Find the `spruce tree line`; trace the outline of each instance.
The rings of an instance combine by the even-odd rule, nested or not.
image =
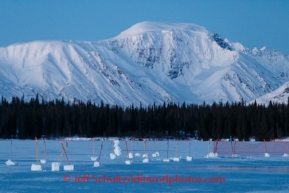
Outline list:
[[[177,104],[173,103],[160,105],[142,106],[141,104],[137,107],[133,105],[124,108],[117,105],[99,104],[77,101],[70,103],[66,102],[62,99],[48,102],[40,101],[37,94],[36,98],[32,98],[29,102],[25,102],[24,97],[21,98],[13,97],[10,103],[2,96],[0,107],[0,138],[8,138],[17,136],[21,139],[31,139],[45,135],[48,138],[52,138],[65,136],[94,137],[125,136],[140,137],[171,137],[184,138],[189,136],[193,137],[196,130],[199,138],[206,140],[209,138],[216,139],[234,137],[240,140],[247,140],[251,137],[255,137],[258,140],[268,140],[288,136],[289,118],[289,108],[288,104],[277,104],[270,102],[267,106],[255,103],[246,105],[244,101],[232,103],[214,103],[210,105],[205,103],[200,105],[194,104]]]

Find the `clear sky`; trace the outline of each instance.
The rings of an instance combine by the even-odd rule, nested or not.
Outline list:
[[[1,0],[0,7],[0,48],[12,44],[26,42],[37,40],[78,40],[95,41],[114,37],[138,22],[147,21],[193,23],[203,26],[212,32],[217,33],[223,37],[228,39],[232,42],[240,42],[246,47],[251,49],[255,47],[260,48],[265,46],[269,49],[273,49],[289,55],[289,0],[198,0],[40,0]]]

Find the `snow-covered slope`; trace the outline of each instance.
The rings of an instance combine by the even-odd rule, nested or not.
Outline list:
[[[274,91],[266,94],[260,97],[253,101],[250,102],[252,102],[256,101],[257,103],[268,104],[269,104],[270,101],[276,103],[288,103],[289,95],[289,81],[288,81],[280,87]]]
[[[232,43],[216,34],[209,32],[203,27],[194,24],[143,22],[135,25],[114,38],[97,42],[69,41],[39,41],[14,45],[4,48],[0,48],[0,94],[9,99],[13,96],[21,97],[23,95],[28,99],[38,94],[46,100],[51,100],[55,98],[64,98],[71,101],[75,99],[86,101],[90,100],[97,103],[102,102],[112,104],[117,104],[125,106],[133,104],[137,105],[141,103],[145,105],[156,103],[161,105],[164,101],[175,102],[200,103],[204,101],[209,103],[223,101],[238,101],[242,100],[251,101],[275,90],[288,81],[289,57],[275,51],[268,51],[264,48],[251,50],[246,49],[239,43]]]

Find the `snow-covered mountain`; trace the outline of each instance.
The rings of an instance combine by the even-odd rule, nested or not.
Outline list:
[[[283,88],[289,80],[288,76],[289,68],[289,56],[275,51],[269,51],[265,48],[249,50],[238,43],[232,43],[217,34],[209,32],[203,27],[193,24],[171,23],[143,22],[135,25],[114,38],[96,42],[72,41],[38,41],[22,44],[16,44],[0,49],[0,94],[9,100],[13,96],[23,96],[27,99],[34,97],[37,93],[46,100],[52,100],[56,98],[64,98],[71,101],[75,99],[86,101],[90,100],[97,103],[101,101],[105,103],[122,105],[141,104],[146,105],[155,103],[160,105],[164,102],[193,103],[228,101],[253,100],[265,101],[274,95],[268,93],[277,92],[276,95],[281,94]],[[287,98],[285,97],[279,100],[287,103]],[[258,97],[266,97],[262,100]]]

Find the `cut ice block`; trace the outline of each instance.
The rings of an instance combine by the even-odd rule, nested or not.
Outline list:
[[[204,157],[207,158],[214,158],[218,157],[218,153],[216,153],[210,152],[209,154]]]
[[[94,167],[99,167],[100,166],[100,162],[94,162]]]
[[[140,156],[140,153],[135,153],[135,156],[138,157]]]
[[[91,159],[92,161],[96,161],[97,159],[97,157],[92,156]]]
[[[163,161],[166,162],[170,162],[170,159],[168,158],[164,158]]]
[[[11,166],[17,165],[16,164],[16,162],[14,162],[9,159],[10,160],[6,161],[6,165]]]
[[[64,171],[74,171],[74,165],[64,165]]]
[[[121,149],[119,147],[115,147],[114,152],[117,156],[120,156],[121,154]]]
[[[115,159],[116,157],[117,156],[113,153],[110,153],[110,159]]]
[[[47,163],[46,162],[46,161],[47,160],[43,159],[39,161],[43,164]]]
[[[114,143],[114,147],[118,147],[119,145],[119,140],[115,140]]]
[[[130,159],[133,158],[133,154],[130,152],[128,155],[128,156]]]
[[[186,159],[188,161],[192,161],[192,157],[191,156],[187,156]]]
[[[144,153],[142,157],[148,157],[148,154],[146,152],[145,155]]]
[[[42,169],[41,165],[37,164],[32,164],[31,167],[31,171],[42,171]]]
[[[60,163],[58,162],[52,162],[51,169],[51,171],[60,171]]]
[[[174,157],[173,160],[175,162],[179,162],[180,160],[180,158],[178,157]]]
[[[131,160],[127,160],[124,162],[128,165],[129,165],[133,162]]]

